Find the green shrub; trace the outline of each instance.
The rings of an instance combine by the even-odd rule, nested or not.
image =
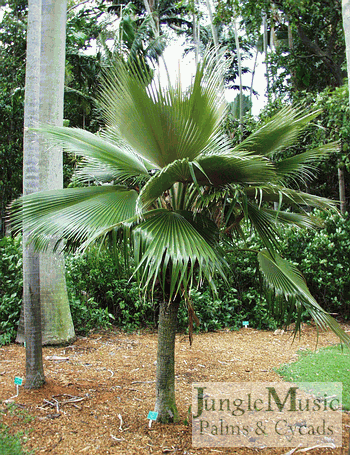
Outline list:
[[[106,329],[111,327],[111,320],[114,317],[105,309],[100,308],[98,303],[91,298],[89,299],[85,299],[81,296],[77,297],[72,289],[68,289],[70,308],[74,326],[76,334],[84,335],[93,329]]]
[[[126,266],[119,255],[106,250],[95,247],[84,253],[66,255],[66,270],[67,286],[74,325],[77,333],[85,333],[94,328],[107,328],[112,324],[129,331],[144,327],[156,327],[158,317],[157,292],[153,303],[141,297],[136,282],[129,279],[132,273],[132,266]],[[331,313],[336,313],[345,319],[350,319],[350,223],[340,215],[325,216],[325,229],[318,231],[309,231],[289,227],[281,230],[281,252],[283,256],[297,265],[305,277],[311,292],[324,309]],[[242,327],[242,321],[249,321],[249,326],[259,329],[275,329],[278,323],[269,313],[269,307],[259,277],[257,260],[254,252],[238,250],[248,247],[244,242],[237,242],[237,251],[229,253],[226,258],[229,264],[228,283],[224,283],[219,277],[216,281],[217,297],[213,296],[207,284],[192,292],[193,305],[197,316],[201,322],[199,330],[210,331],[226,328],[237,329]],[[15,338],[22,300],[22,255],[20,238],[6,237],[0,240],[0,344],[11,342]],[[182,304],[179,313],[179,328],[186,331],[188,324],[187,307]],[[260,249],[255,236],[250,231],[247,235],[249,249]],[[303,312],[303,321],[310,317]]]
[[[15,339],[22,301],[23,284],[22,269],[22,257],[21,238],[3,237],[0,241],[0,327],[0,345],[7,344]]]
[[[200,289],[192,292],[192,303],[200,323],[199,331],[212,331],[225,328],[229,328],[233,330],[241,328],[243,321],[248,321],[250,327],[261,329],[273,329],[277,328],[277,324],[268,311],[268,306],[260,281],[256,254],[248,251],[241,251],[237,248],[235,252],[227,255],[227,260],[229,267],[227,284],[220,278],[216,279],[217,295],[215,298],[207,284]],[[187,309],[185,305],[181,305],[179,313],[179,328],[186,329],[188,324]],[[238,247],[245,248],[244,242],[239,242]],[[252,247],[257,246],[251,238]]]
[[[70,300],[79,308],[78,302],[87,301],[93,301],[101,309],[113,319],[113,324],[127,331],[131,331],[141,327],[154,326],[157,320],[157,305],[149,302],[141,297],[136,282],[128,280],[133,272],[125,266],[121,260],[107,250],[99,249],[95,247],[84,253],[71,255],[66,258],[66,270],[67,284],[72,296]],[[81,327],[81,320],[77,327]],[[75,319],[78,319],[76,314]]]
[[[323,308],[330,313],[335,313],[344,319],[350,319],[350,224],[347,218],[335,214],[324,217],[325,228],[318,231],[309,231],[290,228],[284,230],[282,249],[284,257],[296,263],[304,276],[312,294]]]

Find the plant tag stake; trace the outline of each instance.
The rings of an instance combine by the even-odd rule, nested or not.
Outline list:
[[[158,412],[153,411],[149,411],[147,419],[148,417],[149,421],[149,428],[151,428],[152,422],[152,421],[156,421],[156,420],[158,416]]]
[[[21,386],[23,382],[23,379],[19,377],[15,377],[14,379],[14,383],[16,386],[16,395],[13,397],[11,398],[17,397],[19,394],[19,386]]]
[[[242,324],[246,329],[249,325],[249,321],[242,321]]]

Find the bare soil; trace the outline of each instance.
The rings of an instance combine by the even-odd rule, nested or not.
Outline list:
[[[35,450],[35,454],[66,455],[91,454],[216,454],[287,454],[291,448],[259,449],[235,448],[193,448],[191,442],[191,423],[187,423],[189,407],[191,403],[191,383],[196,382],[213,382],[282,381],[274,369],[282,364],[295,361],[300,350],[315,349],[317,336],[315,327],[304,326],[301,338],[292,342],[291,332],[278,333],[248,329],[194,335],[194,342],[191,348],[186,335],[178,334],[176,338],[176,389],[180,423],[172,425],[154,424],[148,428],[147,412],[154,409],[157,333],[127,334],[115,331],[92,334],[88,337],[78,338],[74,344],[64,347],[44,347],[43,352],[45,373],[47,381],[43,388],[33,391],[20,387],[19,395],[10,406],[4,402],[16,393],[14,382],[14,376],[25,377],[25,352],[23,347],[14,344],[0,348],[0,410],[2,414],[2,421],[11,427],[11,431],[28,430],[25,449]],[[343,447],[336,449],[308,449],[307,454],[348,454],[350,420],[348,412],[343,412]],[[320,333],[317,348],[339,343],[332,333]],[[293,453],[300,453],[300,448]]]

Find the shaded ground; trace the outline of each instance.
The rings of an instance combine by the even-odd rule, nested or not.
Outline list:
[[[296,360],[298,350],[315,349],[316,331],[313,327],[304,327],[301,339],[291,344],[291,332],[277,333],[243,329],[235,332],[225,331],[195,335],[194,344],[190,347],[186,336],[179,334],[176,339],[176,353],[177,401],[181,423],[174,425],[153,424],[151,429],[148,428],[147,414],[154,406],[157,335],[153,333],[127,334],[116,332],[93,334],[86,338],[79,338],[73,345],[66,347],[44,348],[44,366],[47,383],[41,390],[29,391],[22,388],[10,409],[2,402],[15,394],[14,376],[25,377],[25,354],[23,346],[13,345],[0,348],[0,409],[5,413],[2,420],[16,430],[29,430],[25,449],[35,449],[35,454],[69,455],[76,454],[201,454],[286,454],[291,449],[256,449],[238,448],[194,449],[191,444],[191,425],[186,423],[191,402],[191,382],[218,381],[226,382],[265,381],[281,381],[273,369],[284,363]],[[309,449],[308,454],[348,454],[350,419],[348,413],[343,414],[343,449]],[[336,344],[338,339],[331,333],[320,333],[318,347]]]

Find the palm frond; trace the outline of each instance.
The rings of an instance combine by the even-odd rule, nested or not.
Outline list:
[[[275,210],[265,208],[261,208],[262,211],[273,220],[283,225],[293,225],[302,228],[311,229],[315,229],[320,228],[324,225],[320,218],[309,213],[298,213]]]
[[[239,183],[256,185],[269,182],[275,182],[276,176],[274,166],[269,160],[262,156],[257,155],[253,155],[249,152],[243,151],[238,151],[234,149],[229,153],[216,154],[216,153],[200,155],[197,159],[197,161],[206,174],[198,177],[198,181],[204,184],[211,184],[214,186]],[[209,177],[209,181],[205,176]]]
[[[189,211],[186,217],[182,213],[165,210],[156,210],[152,216],[135,228],[133,233],[135,258],[137,266],[135,273],[143,289],[149,288],[154,289],[157,278],[170,301],[183,285],[185,290],[190,288],[194,280],[195,273],[198,273],[199,283],[205,277],[211,286],[215,288],[212,278],[217,272],[225,278],[224,267],[224,261],[217,250],[205,239],[208,235],[207,231],[200,228],[200,223],[189,222],[187,218],[192,218],[193,214]]]
[[[63,239],[78,243],[85,241],[88,237],[92,237],[105,230],[109,230],[118,224],[135,217],[136,209],[137,192],[121,186],[104,185],[79,188],[73,188],[35,193],[20,198],[13,202],[10,217],[11,226],[15,232],[25,227],[31,238],[35,239],[38,248],[43,249],[47,247],[52,236],[59,239]]]
[[[275,165],[277,174],[282,177],[292,177],[296,179],[311,179],[316,169],[316,163],[329,154],[339,150],[339,143],[335,142],[332,142],[311,150],[293,156],[279,161]]]
[[[218,62],[212,52],[208,52],[197,69],[194,81],[186,92],[183,92],[179,81],[173,86],[163,88],[155,80],[149,86],[143,76],[137,68],[122,66],[117,71],[110,71],[106,73],[104,84],[105,88],[100,97],[100,105],[107,121],[108,127],[117,128],[120,136],[143,157],[161,169],[175,160],[187,158],[191,161],[196,158],[218,132],[222,121],[226,105],[224,99],[223,90],[219,90],[222,84],[220,77],[227,64],[223,56]]]
[[[274,256],[274,248],[278,246],[278,239],[279,235],[274,221],[270,215],[263,210],[262,210],[255,204],[249,201],[247,201],[246,209],[244,210],[246,216],[250,221],[252,225],[257,232],[263,243],[270,253]]]
[[[337,211],[337,202],[332,200],[307,193],[277,185],[262,185],[258,187],[246,187],[244,190],[247,196],[251,199],[257,199],[261,201],[274,202],[294,207],[310,207],[317,208],[324,211]]]
[[[184,183],[188,181],[192,181],[188,159],[183,159],[181,160],[176,160],[151,177],[142,189],[139,196],[138,205],[138,211],[144,210],[151,205],[151,203],[163,194],[167,190],[171,188],[176,182],[180,182]]]
[[[284,107],[262,127],[239,144],[235,149],[240,150],[246,150],[270,157],[282,149],[294,144],[299,135],[308,124],[312,120],[320,114],[320,110],[307,114],[303,110],[290,107]]]
[[[118,172],[130,177],[137,176],[141,174],[148,176],[148,172],[143,163],[132,150],[125,147],[121,148],[113,144],[108,140],[84,130],[76,128],[60,127],[49,125],[44,125],[34,130],[44,134],[51,139],[53,145],[61,145],[66,151],[96,160],[114,169]]]
[[[293,265],[276,254],[272,257],[268,251],[265,250],[258,253],[259,266],[267,285],[279,294],[288,299],[295,300],[299,305],[303,305],[313,318],[317,325],[324,330],[329,328],[346,344],[350,345],[350,337],[344,332],[336,321],[326,312],[321,308],[310,292],[307,286],[304,278],[298,269]]]
[[[73,177],[73,182],[84,185],[93,183],[98,184],[111,183],[118,184],[122,184],[126,182],[130,184],[132,182],[132,186],[141,186],[150,178],[149,174],[143,174],[132,176],[128,173],[122,171],[112,166],[104,164],[97,160],[90,158],[85,158],[82,163],[82,165],[79,165],[74,172]]]

